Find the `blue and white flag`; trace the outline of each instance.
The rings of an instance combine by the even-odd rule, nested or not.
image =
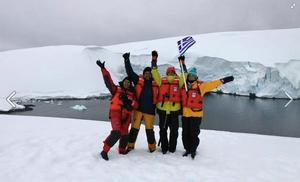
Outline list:
[[[177,44],[178,44],[179,54],[182,55],[186,52],[187,49],[193,45],[196,41],[190,36],[184,38],[183,39],[178,41]]]

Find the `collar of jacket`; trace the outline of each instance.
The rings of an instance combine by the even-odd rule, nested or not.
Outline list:
[[[176,77],[176,75],[168,75],[170,76],[167,75],[166,77],[169,83],[171,83]]]

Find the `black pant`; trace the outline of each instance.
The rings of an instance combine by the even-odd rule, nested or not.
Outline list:
[[[165,111],[160,111],[159,113],[158,111],[159,117],[159,121],[160,133],[159,131],[161,144],[162,151],[166,151],[175,152],[176,150],[178,134],[179,123],[178,118],[179,113],[177,112],[172,112],[169,114],[167,116]],[[169,127],[170,129],[169,141],[168,142],[167,131]]]
[[[197,148],[199,144],[200,140],[198,136],[200,133],[200,126],[202,119],[202,117],[182,117],[182,140],[185,150],[190,153],[196,152]]]

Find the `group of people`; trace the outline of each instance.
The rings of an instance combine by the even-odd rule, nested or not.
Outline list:
[[[118,85],[114,83],[109,73],[105,67],[105,62],[97,61],[97,65],[101,68],[102,75],[106,86],[112,95],[110,104],[109,117],[111,121],[112,129],[109,135],[104,141],[103,149],[100,156],[105,160],[109,160],[108,155],[109,150],[119,141],[119,154],[126,154],[134,149],[136,141],[142,121],[144,121],[148,145],[149,152],[155,152],[157,143],[155,138],[154,127],[155,113],[158,113],[159,119],[159,144],[161,144],[161,151],[163,155],[169,152],[173,153],[176,151],[179,125],[179,115],[182,115],[182,140],[185,151],[183,157],[190,155],[194,160],[199,142],[200,125],[203,117],[203,98],[206,93],[221,85],[234,80],[233,76],[224,77],[224,78],[208,82],[204,82],[198,79],[197,70],[194,66],[187,71],[184,56],[179,56],[178,59],[182,72],[178,75],[174,67],[170,65],[166,70],[166,75],[162,77],[159,72],[157,66],[158,55],[157,51],[152,51],[151,67],[146,67],[141,75],[138,75],[132,68],[130,61],[130,53],[123,54],[124,62],[127,75]],[[128,131],[131,122],[131,128],[129,132]],[[170,130],[168,139],[168,128]]]

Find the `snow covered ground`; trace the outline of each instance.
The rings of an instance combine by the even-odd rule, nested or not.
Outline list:
[[[103,81],[100,70],[94,62],[98,59],[106,61],[106,65],[115,81],[121,80],[125,74],[122,55],[125,52],[130,51],[134,69],[141,74],[143,67],[150,65],[150,52],[155,49],[159,52],[159,69],[163,75],[166,67],[173,64],[179,70],[177,59],[178,52],[176,42],[183,37],[169,38],[101,47],[93,46],[53,46],[0,52],[0,104],[13,91],[17,92],[15,100],[21,99],[40,98],[83,98],[104,95],[108,93]],[[198,41],[186,53],[188,67],[194,66],[198,68],[199,78],[205,81],[217,79],[230,75],[235,75],[235,81],[220,88],[225,92],[246,95],[252,92],[261,97],[268,97],[287,98],[283,90],[286,90],[293,98],[300,98],[300,53],[300,29],[286,29],[284,30],[276,30],[233,32],[215,33],[192,36]]]
[[[201,142],[195,161],[188,157],[182,157],[183,150],[180,135],[178,141],[178,149],[176,153],[163,155],[158,151],[151,153],[146,151],[147,147],[145,133],[142,129],[139,135],[135,151],[124,156],[118,154],[115,146],[109,154],[110,162],[99,159],[98,154],[102,146],[102,142],[110,130],[110,123],[106,122],[83,120],[18,116],[0,115],[0,181],[11,182],[24,181],[36,182],[81,181],[190,181],[254,182],[266,181],[279,182],[285,181],[294,182],[299,181],[300,161],[299,155],[300,151],[300,138],[281,137],[247,134],[202,130],[200,135]],[[155,128],[157,137],[159,128]]]

